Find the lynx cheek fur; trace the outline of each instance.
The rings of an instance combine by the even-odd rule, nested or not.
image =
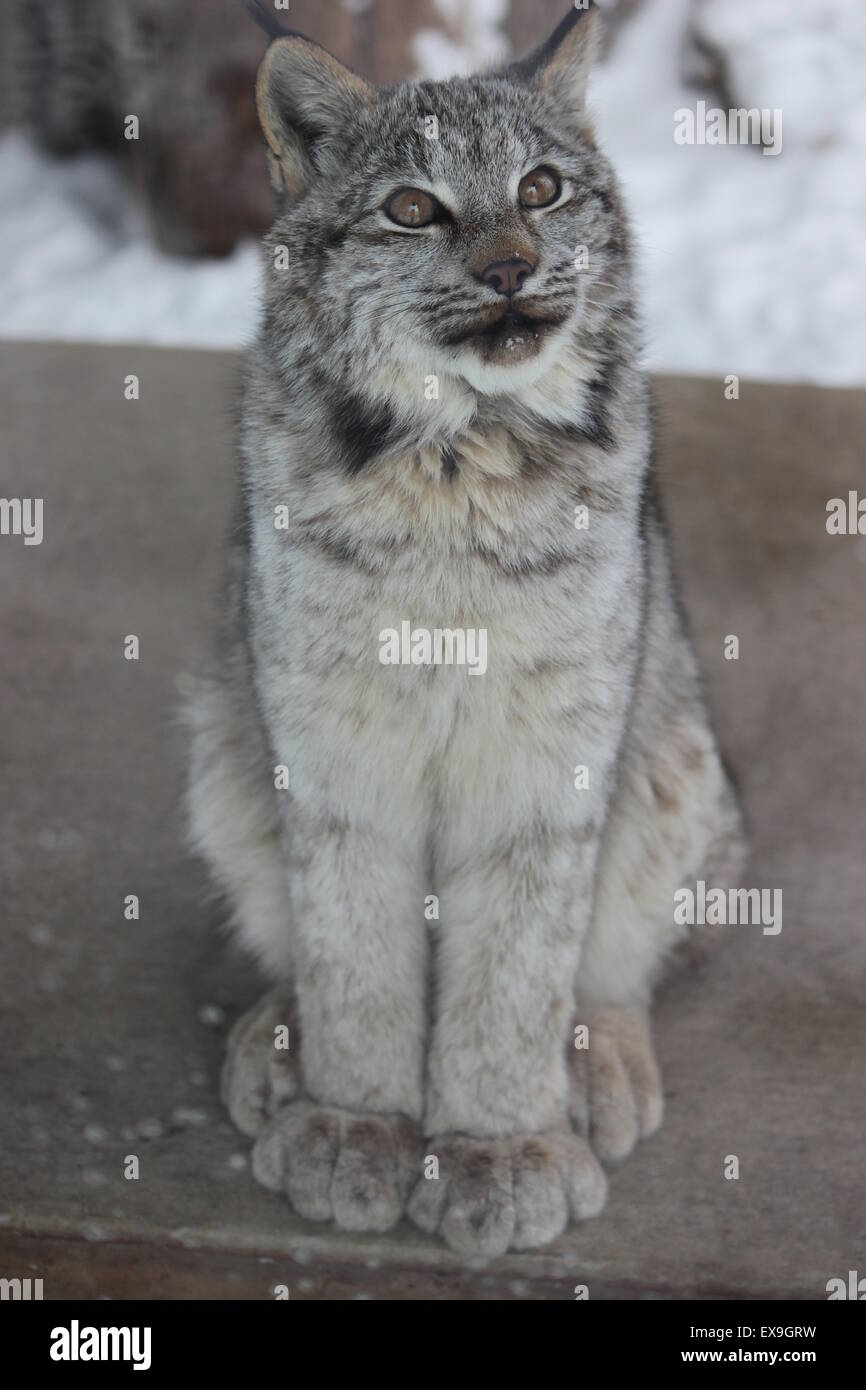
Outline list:
[[[652,496],[649,392],[640,370],[626,225],[613,174],[595,146],[583,96],[596,41],[596,12],[573,9],[535,55],[491,75],[376,90],[299,35],[274,37],[259,76],[259,109],[283,209],[266,241],[267,301],[260,338],[250,360],[242,436],[242,515],[232,550],[225,619],[216,659],[197,687],[189,803],[194,840],[230,899],[239,935],[270,973],[276,989],[235,1026],[224,1073],[224,1095],[237,1126],[255,1138],[254,1172],[310,1219],[333,1219],[346,1230],[389,1229],[404,1213],[469,1259],[540,1245],[604,1205],[603,1160],[620,1158],[661,1123],[662,1093],[647,1020],[651,988],[683,929],[673,924],[674,891],[699,875],[723,884],[740,863],[739,819],[702,704],[696,668],[672,593],[667,546]],[[379,635],[408,621],[413,629],[487,629],[487,672],[474,676],[459,664],[381,664]],[[278,1024],[290,1024],[292,1051],[274,1049]],[[575,1022],[589,1025],[589,1048],[573,1048]],[[439,896],[440,921],[424,920],[428,894]],[[424,1156],[437,1156],[439,1178],[424,1177]],[[278,766],[288,768],[288,790],[274,790]]]

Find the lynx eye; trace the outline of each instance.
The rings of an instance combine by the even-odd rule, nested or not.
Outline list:
[[[545,207],[557,200],[561,190],[560,181],[552,170],[543,167],[531,171],[524,176],[520,182],[518,189],[519,200],[523,207],[532,209]]]
[[[411,228],[422,227],[439,220],[442,212],[441,206],[436,199],[421,190],[409,188],[396,191],[385,203],[384,210],[390,219],[401,226]]]

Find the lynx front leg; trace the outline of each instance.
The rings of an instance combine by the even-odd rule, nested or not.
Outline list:
[[[402,846],[384,842],[378,834],[324,818],[292,829],[289,850],[290,901],[297,934],[295,982],[300,1029],[300,1064],[303,1094],[280,1109],[259,1135],[254,1152],[254,1173],[267,1187],[284,1190],[299,1213],[313,1220],[334,1219],[346,1230],[389,1229],[402,1215],[410,1186],[419,1169],[423,1052],[425,1033],[425,943],[419,886],[423,880],[419,864]]]
[[[441,880],[441,936],[438,955],[438,1010],[431,1050],[425,1120],[427,1152],[438,1158],[438,1178],[421,1177],[410,1202],[410,1215],[424,1230],[439,1232],[460,1255],[486,1257],[547,1242],[562,1232],[571,1215],[578,1219],[596,1214],[604,1203],[605,1176],[583,1139],[571,1133],[567,1118],[568,1088],[563,1045],[573,1009],[573,986],[582,935],[589,912],[596,847],[593,823],[563,828],[545,824],[526,829],[447,871]]]
[[[699,698],[690,655],[681,638],[668,644],[681,664],[675,703],[662,679],[648,660],[635,703],[616,799],[612,806],[599,858],[595,906],[576,981],[577,1025],[583,1025],[577,1047],[569,1046],[572,1120],[603,1161],[620,1159],[661,1126],[664,1105],[662,1083],[652,1041],[649,1000],[666,960],[685,934],[673,915],[674,893],[700,876],[716,886],[736,885],[745,854],[739,812]],[[665,693],[663,710],[658,709],[656,680]],[[660,642],[652,653],[666,650]]]

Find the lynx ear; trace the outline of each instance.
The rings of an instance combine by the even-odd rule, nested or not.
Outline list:
[[[269,151],[272,176],[278,188],[285,191],[290,198],[298,197],[315,172],[339,168],[339,152],[345,132],[372,98],[374,89],[320,46],[299,35],[287,34],[273,40],[258,71],[257,100],[259,116]]]
[[[513,64],[509,71],[545,94],[566,118],[576,118],[582,123],[588,79],[600,47],[600,31],[599,12],[592,0],[576,1],[573,7],[556,28],[550,38],[520,62]]]

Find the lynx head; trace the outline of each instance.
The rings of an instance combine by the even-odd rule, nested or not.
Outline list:
[[[320,371],[354,389],[385,393],[389,410],[407,416],[407,379],[420,391],[429,375],[450,378],[473,396],[509,395],[536,382],[576,349],[591,352],[599,330],[594,313],[626,269],[627,234],[610,166],[596,148],[585,104],[586,84],[597,47],[597,12],[590,2],[569,12],[547,42],[527,58],[488,74],[439,82],[417,81],[377,89],[318,46],[293,33],[274,37],[258,75],[258,107],[282,208],[266,243],[268,271],[266,342],[288,372],[315,355]]]

